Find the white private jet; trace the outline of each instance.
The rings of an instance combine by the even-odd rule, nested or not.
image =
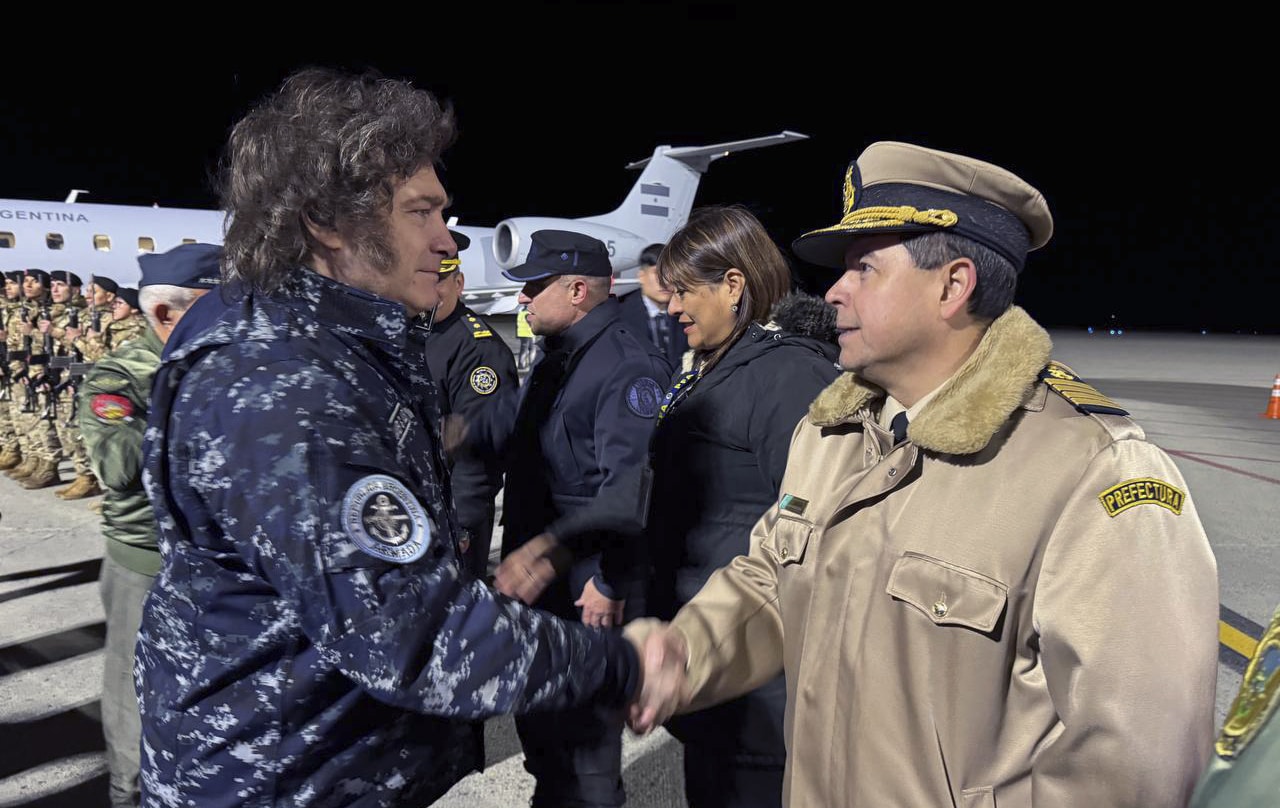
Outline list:
[[[580,218],[518,217],[505,219],[495,227],[459,226],[455,216],[449,226],[471,238],[471,245],[459,255],[467,278],[465,300],[471,307],[495,313],[514,310],[519,285],[507,280],[500,272],[523,262],[529,251],[531,233],[544,229],[572,230],[597,238],[606,244],[618,279],[614,289],[623,293],[636,285],[633,272],[641,252],[650,244],[664,242],[687,221],[701,176],[713,161],[737,152],[807,139],[806,135],[784,130],[779,134],[700,147],[657,146],[651,157],[629,164],[627,169],[644,169],[622,204],[610,213]],[[87,281],[90,276],[108,276],[123,285],[135,285],[140,275],[136,258],[142,253],[168,250],[184,242],[222,242],[224,216],[222,211],[83,203],[77,200],[83,190],[73,190],[63,203],[0,199],[0,271],[31,267],[72,270]]]

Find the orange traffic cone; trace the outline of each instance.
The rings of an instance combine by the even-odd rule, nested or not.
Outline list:
[[[1280,373],[1275,378],[1270,396],[1268,407],[1265,413],[1260,414],[1260,417],[1275,419],[1280,419]]]

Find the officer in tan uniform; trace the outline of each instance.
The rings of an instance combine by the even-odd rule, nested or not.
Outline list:
[[[786,805],[1143,808],[1184,806],[1207,759],[1213,735],[1218,606],[1216,564],[1185,482],[1173,463],[1118,406],[1051,358],[1050,338],[1011,298],[1027,253],[1047,243],[1053,224],[1042,194],[1010,172],[977,160],[906,144],[881,142],[869,146],[845,174],[843,219],[799,238],[793,248],[805,260],[845,271],[826,296],[836,309],[843,375],[817,398],[795,432],[778,501],[754,527],[750,552],[717,574],[666,628],[649,623],[628,630],[644,649],[645,685],[631,725],[644,732],[676,709],[696,709],[740,695],[784,670],[788,687]]]

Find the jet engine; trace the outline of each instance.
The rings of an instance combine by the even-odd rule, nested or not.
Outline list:
[[[527,258],[531,244],[530,237],[535,232],[546,229],[571,231],[597,238],[606,245],[615,272],[632,268],[638,264],[640,254],[648,244],[636,234],[610,226],[579,219],[527,217],[505,219],[496,226],[492,243],[494,258],[502,268],[509,269],[521,263]]]

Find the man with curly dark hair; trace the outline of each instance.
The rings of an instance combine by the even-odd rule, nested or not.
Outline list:
[[[465,569],[439,426],[438,390],[426,367],[424,314],[436,304],[439,265],[457,252],[441,214],[449,200],[434,166],[455,135],[453,114],[428,93],[401,81],[312,69],[297,73],[233,129],[224,166],[223,203],[228,215],[222,295],[207,295],[192,321],[202,325],[169,345],[154,385],[146,448],[147,489],[156,513],[162,566],[146,606],[137,648],[144,805],[424,805],[484,763],[477,719],[497,714],[596,704],[621,706],[635,689],[636,653],[617,635],[550,618],[494,592]]]

